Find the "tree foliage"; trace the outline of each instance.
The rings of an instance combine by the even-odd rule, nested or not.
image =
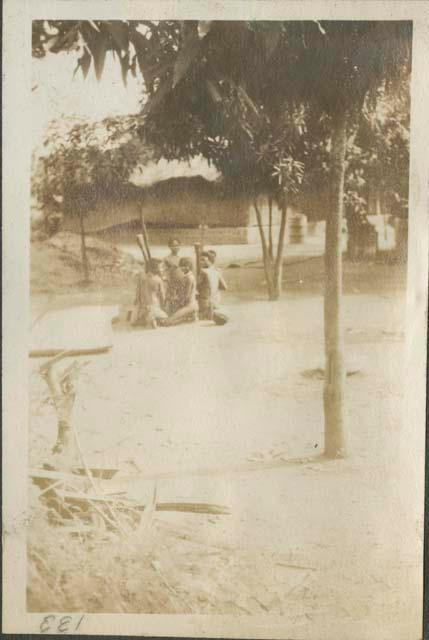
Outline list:
[[[409,78],[404,78],[399,86],[399,90],[393,93],[386,90],[386,86],[381,86],[377,95],[377,101],[375,107],[365,104],[356,138],[358,149],[350,163],[353,170],[359,170],[367,188],[372,186],[384,195],[393,211],[397,209],[407,213],[409,170],[410,108]],[[396,209],[393,203],[397,203]]]
[[[411,24],[406,22],[333,22],[325,21],[227,22],[168,21],[34,21],[33,26],[33,54],[39,57],[64,50],[77,52],[77,68],[86,76],[92,64],[98,79],[102,73],[106,56],[109,52],[117,58],[124,82],[129,74],[141,73],[145,86],[141,114],[133,120],[134,130],[146,144],[153,145],[159,155],[169,159],[186,159],[202,154],[238,187],[256,192],[267,191],[277,198],[285,193],[291,195],[299,189],[325,182],[329,176],[329,140],[331,119],[344,108],[351,115],[350,128],[360,128],[359,139],[366,137],[360,114],[364,105],[368,125],[377,139],[378,149],[374,150],[373,135],[368,136],[369,144],[356,143],[349,154],[351,168],[347,182],[350,199],[366,199],[353,181],[355,175],[378,171],[390,153],[382,146],[391,145],[390,164],[398,146],[372,114],[382,86],[385,96],[391,83],[409,70]]]
[[[86,213],[93,205],[90,195],[100,193],[117,185],[127,183],[135,167],[148,161],[152,156],[150,149],[142,145],[135,131],[137,126],[132,117],[108,118],[98,123],[83,121],[68,123],[56,121],[52,122],[47,132],[44,142],[44,154],[35,160],[35,167],[33,173],[33,193],[41,205],[48,210],[60,208],[65,213],[78,214],[82,208]],[[85,190],[85,198],[79,198],[78,193],[83,186],[92,187]]]
[[[409,71],[411,25],[404,22],[320,22],[316,21],[272,22],[219,21],[208,23],[192,21],[40,21],[33,24],[33,53],[38,56],[65,50],[77,52],[77,67],[86,77],[92,64],[97,78],[101,77],[106,56],[109,52],[117,58],[124,82],[129,74],[141,73],[145,87],[140,114],[128,121],[134,137],[156,151],[156,157],[187,160],[200,154],[213,164],[233,186],[256,200],[260,194],[266,194],[284,208],[300,193],[315,192],[334,179],[330,148],[332,128],[340,113],[347,113],[347,125],[350,137],[345,192],[347,211],[360,215],[367,211],[367,189],[382,173],[386,176],[401,138],[392,129],[392,117],[389,125],[374,117],[377,103],[388,94],[392,84]],[[82,154],[93,162],[93,168],[84,172],[87,178],[97,180],[103,169],[115,171],[112,157],[106,152],[99,158],[91,146]],[[69,155],[82,153],[78,143]]]

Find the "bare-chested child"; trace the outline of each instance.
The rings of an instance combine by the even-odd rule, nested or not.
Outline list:
[[[165,303],[165,292],[164,283],[162,277],[162,264],[160,260],[150,259],[146,265],[145,273],[140,274],[138,278],[135,301],[136,311],[136,318],[133,324],[140,326],[149,326],[156,329],[160,320],[166,319],[167,315],[164,309]]]
[[[171,315],[167,319],[162,321],[162,326],[170,326],[186,322],[192,322],[198,320],[198,306],[196,298],[196,283],[194,275],[192,271],[193,264],[190,258],[184,257],[179,260],[179,268],[182,273],[182,279],[177,279],[178,305],[178,309]]]
[[[219,279],[218,284],[217,301],[220,305],[221,297],[220,291],[226,291],[228,288],[221,271],[216,265],[217,253],[212,249],[207,251],[208,256],[211,264],[213,268],[218,274]]]
[[[226,290],[226,284],[221,273],[215,266],[216,253],[213,251],[206,251],[201,256],[201,270],[198,281],[198,294],[199,314],[201,319],[213,320],[216,324],[223,325],[228,321],[228,317],[220,310],[220,290]]]

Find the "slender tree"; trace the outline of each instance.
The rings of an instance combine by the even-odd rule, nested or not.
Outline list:
[[[302,90],[331,118],[332,143],[331,156],[331,212],[326,222],[325,277],[325,373],[324,396],[325,422],[325,454],[329,457],[343,457],[346,452],[344,413],[345,366],[343,349],[342,294],[342,243],[341,232],[344,204],[344,183],[346,164],[347,134],[353,128],[366,99],[374,99],[380,86],[398,79],[404,71],[409,71],[411,39],[411,23],[364,22],[352,23],[329,23],[319,24],[319,34],[312,30],[311,49],[318,54],[311,57],[307,73],[316,75],[314,83],[306,83]]]
[[[52,211],[60,209],[62,216],[78,217],[81,248],[83,278],[85,282],[89,282],[91,277],[91,267],[87,249],[85,221],[88,212],[95,207],[99,196],[107,191],[111,191],[122,184],[127,183],[134,169],[145,164],[153,155],[150,149],[142,145],[135,133],[135,125],[126,118],[108,118],[101,122],[94,123],[83,121],[76,122],[67,127],[56,121],[51,123],[44,141],[44,154],[34,161],[33,182],[32,191],[48,219]]]

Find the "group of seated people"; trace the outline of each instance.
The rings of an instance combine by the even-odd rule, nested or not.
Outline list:
[[[200,257],[200,268],[196,279],[194,272],[194,266],[191,257],[179,257],[180,243],[174,239],[169,242],[170,254],[163,260],[150,258],[146,263],[145,272],[139,275],[135,300],[135,314],[133,324],[137,326],[143,326],[155,328],[159,326],[171,326],[187,322],[194,322],[199,319],[211,320],[220,325],[225,324],[229,318],[220,310],[220,290],[226,290],[226,285],[221,273],[216,266],[216,252],[212,250],[203,252]]]

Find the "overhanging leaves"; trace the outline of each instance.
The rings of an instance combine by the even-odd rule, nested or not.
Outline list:
[[[128,52],[129,46],[129,28],[126,22],[118,21],[107,21],[105,24],[107,30],[110,34],[119,51]]]
[[[84,35],[86,44],[92,56],[97,81],[101,79],[105,63],[105,60],[108,47],[106,34],[102,32],[93,32],[92,34],[88,34],[88,30],[86,28]]]
[[[83,55],[78,59],[77,66],[74,72],[74,76],[76,74],[80,67],[81,70],[82,68],[82,73],[84,78],[86,78],[88,74],[90,68],[91,62],[91,56],[87,50],[85,48]]]
[[[127,84],[127,75],[130,68],[129,55],[130,54],[126,53],[120,58],[121,70],[122,80],[125,87]]]

